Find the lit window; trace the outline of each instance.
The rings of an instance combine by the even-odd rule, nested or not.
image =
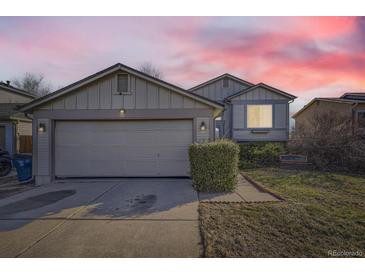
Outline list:
[[[228,78],[224,78],[223,81],[223,87],[227,88],[228,86],[229,88],[229,79]]]
[[[129,77],[128,79],[128,74],[118,74],[118,92],[121,93],[129,93],[128,81]]]
[[[272,126],[272,105],[248,105],[247,108],[247,127],[250,128],[271,128]]]
[[[365,128],[365,112],[359,112],[358,115],[358,127],[361,128]]]

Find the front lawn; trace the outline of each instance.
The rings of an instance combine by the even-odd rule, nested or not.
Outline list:
[[[200,211],[201,231],[205,247],[204,252],[205,257],[331,257],[330,252],[336,256],[340,252],[355,252],[352,256],[365,256],[365,177],[360,177],[340,174],[308,171],[293,171],[274,168],[265,168],[246,171],[249,176],[260,182],[268,188],[285,198],[286,202],[279,202],[248,204],[218,204],[200,203]],[[346,253],[346,257],[352,253]]]

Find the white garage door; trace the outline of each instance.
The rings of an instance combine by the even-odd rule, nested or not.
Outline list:
[[[189,176],[188,146],[192,143],[192,120],[162,120],[160,121],[57,121],[55,129],[55,176],[60,177],[110,177],[185,176]]]

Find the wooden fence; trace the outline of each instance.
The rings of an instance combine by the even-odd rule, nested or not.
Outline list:
[[[19,153],[32,153],[32,136],[25,135],[21,135],[20,137],[19,135]]]

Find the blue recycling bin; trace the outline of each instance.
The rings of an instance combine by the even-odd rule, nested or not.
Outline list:
[[[17,171],[17,176],[19,181],[21,182],[26,181],[32,178],[32,156],[30,155],[15,155],[15,157],[13,159],[13,164],[15,167]]]

